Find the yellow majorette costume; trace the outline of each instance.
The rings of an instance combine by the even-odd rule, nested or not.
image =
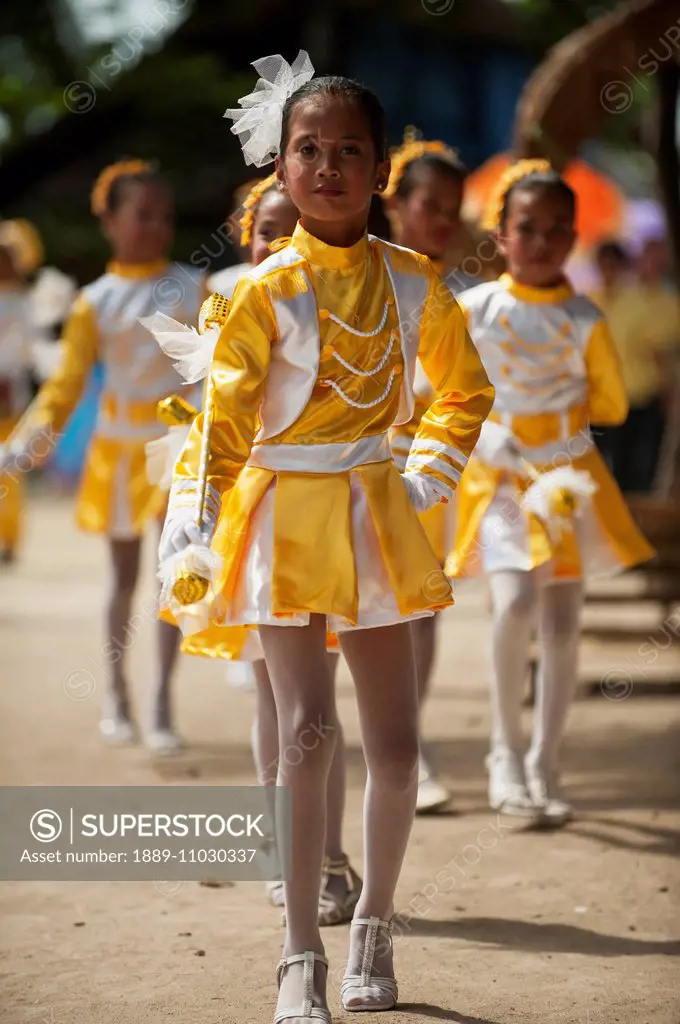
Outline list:
[[[181,388],[181,377],[138,319],[160,310],[192,323],[196,321],[205,290],[200,274],[193,268],[165,260],[141,265],[110,263],[104,275],[80,291],[64,330],[62,360],[56,374],[45,384],[10,438],[11,447],[24,447],[32,437],[59,432],[76,406],[91,367],[98,361],[103,364],[105,377],[96,428],[88,452],[77,502],[77,523],[83,529],[124,540],[140,535],[147,521],[162,512],[165,497],[157,485],[146,478],[145,444],[166,431],[157,418],[157,402]]]
[[[434,397],[434,392],[419,360],[417,360],[413,387],[414,393],[414,414],[407,423],[393,428],[390,435],[391,447],[395,464],[400,471],[404,470],[417,431],[422,417],[429,407]],[[418,516],[432,548],[442,566],[453,543],[454,511],[454,502],[447,504],[440,503]],[[441,262],[432,260],[431,263],[441,280],[441,287],[447,288],[456,299],[462,292],[479,283],[477,279],[459,269],[447,268]]]
[[[530,570],[544,565],[551,578],[570,579],[626,568],[650,558],[654,553],[635,525],[623,499],[593,443],[589,425],[620,424],[627,414],[627,401],[615,349],[602,314],[587,298],[575,294],[568,283],[546,290],[520,285],[506,273],[497,282],[483,283],[460,296],[469,329],[496,393],[487,431],[498,423],[509,430],[526,461],[542,471],[566,465],[589,473],[596,488],[592,496],[583,498],[580,515],[569,521],[559,535],[547,529],[545,520],[522,507],[522,498],[530,480],[510,475],[483,461],[484,435],[464,474],[458,492],[456,543],[446,569],[454,576],[464,576],[477,571]]]
[[[238,285],[215,351],[204,412],[197,419],[175,473],[166,524],[185,507],[194,507],[203,439],[208,443],[206,510],[218,522],[211,549],[221,559],[213,589],[209,619],[218,625],[305,625],[312,613],[325,614],[333,631],[390,624],[452,604],[451,590],[434,557],[390,453],[388,432],[393,423],[410,421],[414,410],[413,379],[418,355],[437,396],[422,420],[406,467],[434,480],[445,494],[452,495],[493,400],[493,391],[464,327],[463,316],[451,296],[439,294],[440,282],[427,259],[366,235],[351,248],[333,248],[310,235],[298,224],[290,243],[254,269]]]
[[[33,360],[32,348],[35,332],[33,323],[30,290],[24,281],[25,276],[34,272],[43,260],[42,245],[36,231],[28,222],[21,220],[0,221],[0,248],[6,251],[20,279],[0,282],[0,444],[8,438],[30,400],[29,377]],[[22,477],[27,467],[18,466],[0,475],[0,550],[10,553],[15,549],[20,539],[23,501]]]

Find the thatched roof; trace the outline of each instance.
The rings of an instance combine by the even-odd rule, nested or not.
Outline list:
[[[614,11],[570,35],[554,48],[525,85],[518,107],[515,126],[514,147],[518,157],[546,156],[562,169],[584,140],[594,136],[605,117],[624,112],[632,103],[634,89],[655,88],[654,76],[664,63],[678,59],[680,52],[680,0],[629,0]]]

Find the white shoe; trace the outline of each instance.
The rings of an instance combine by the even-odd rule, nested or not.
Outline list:
[[[573,817],[574,811],[573,806],[563,797],[556,774],[546,774],[539,769],[526,766],[526,774],[528,791],[543,823],[558,827],[566,823]]]
[[[449,791],[433,776],[425,765],[421,762],[418,785],[416,808],[416,814],[427,814],[442,810],[450,804],[452,798]]]
[[[99,724],[99,729],[102,736],[107,742],[113,745],[124,745],[136,742],[137,738],[136,730],[134,725],[130,720],[121,718],[103,718]]]
[[[169,755],[175,753],[184,747],[184,743],[181,737],[171,728],[154,729],[147,733],[145,737],[145,743],[148,749],[154,753],[161,756]]]
[[[486,762],[489,773],[488,797],[490,805],[493,809],[509,815],[533,819],[536,815],[536,809],[527,788],[521,763],[517,758],[510,756],[497,756],[490,754]]]

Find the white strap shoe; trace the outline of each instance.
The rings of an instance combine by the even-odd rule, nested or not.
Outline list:
[[[487,767],[489,771],[489,782],[488,797],[490,806],[495,810],[508,815],[526,818],[536,818],[537,811],[527,788],[521,763],[516,757],[496,756],[492,754],[487,759]]]
[[[360,975],[345,975],[341,985],[341,999],[343,1008],[348,1012],[375,1011],[392,1010],[396,1005],[398,994],[398,987],[395,978],[384,978],[372,976],[373,965],[378,934],[380,929],[386,930],[391,949],[392,941],[392,923],[376,917],[370,918],[355,918],[351,921],[352,926],[366,926],[366,931]]]
[[[277,985],[280,987],[284,972],[293,963],[304,963],[303,986],[303,997],[301,1005],[296,1008],[286,1008],[278,1010],[275,1014],[273,1024],[279,1024],[283,1021],[295,1018],[305,1021],[313,1022],[322,1021],[326,1024],[331,1024],[331,1015],[329,1009],[313,1006],[314,990],[314,969],[317,962],[328,968],[328,962],[325,957],[313,951],[307,950],[305,952],[281,959],[277,967]]]
[[[542,772],[538,769],[527,766],[526,773],[528,791],[540,817],[540,821],[549,826],[558,827],[567,823],[573,816],[573,806],[563,797],[556,775]]]

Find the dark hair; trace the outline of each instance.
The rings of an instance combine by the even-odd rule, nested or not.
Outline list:
[[[426,153],[421,156],[409,161],[404,168],[395,193],[398,197],[407,198],[417,183],[419,171],[423,169],[431,170],[449,177],[462,185],[468,174],[467,168],[457,156],[453,157],[446,156],[435,153]]]
[[[107,212],[113,213],[122,205],[131,184],[148,184],[157,185],[169,191],[169,186],[157,168],[149,168],[151,169],[131,174],[123,174],[113,180],[107,195],[106,206]]]
[[[295,106],[302,101],[319,95],[331,95],[356,104],[361,107],[368,121],[371,137],[375,147],[378,162],[387,158],[387,125],[385,113],[379,100],[371,90],[354,80],[339,76],[327,76],[312,79],[289,97],[283,108],[280,153],[283,158],[288,144],[290,120]]]
[[[499,226],[503,227],[506,221],[511,195],[519,191],[544,190],[549,190],[561,196],[568,202],[572,218],[576,215],[576,196],[573,190],[556,170],[541,170],[532,172],[510,185],[504,195],[503,202],[499,218]]]
[[[622,266],[628,266],[632,263],[630,255],[622,243],[615,239],[610,239],[601,243],[597,248],[595,257],[598,262],[604,259],[608,259]]]

